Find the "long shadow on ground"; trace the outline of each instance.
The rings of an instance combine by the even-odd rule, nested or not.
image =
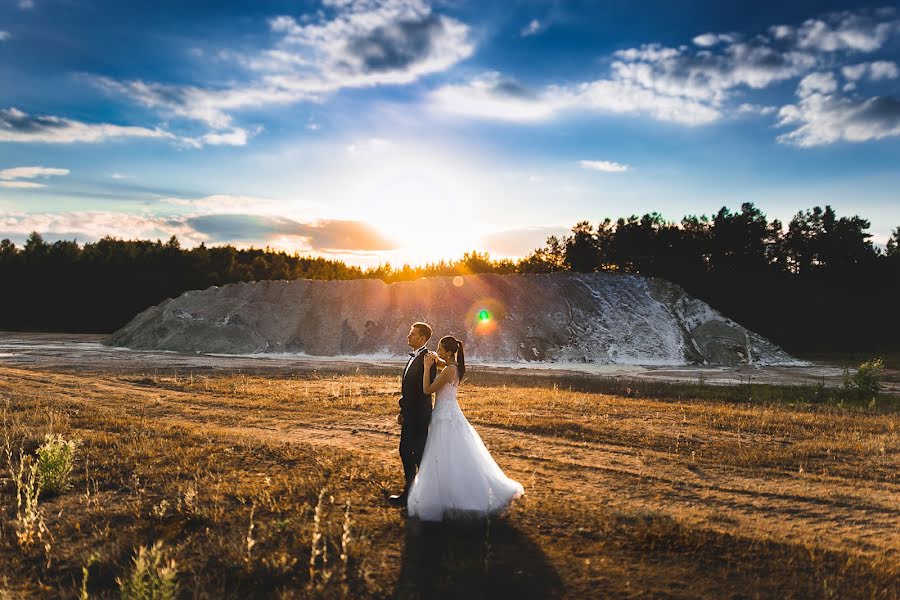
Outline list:
[[[531,540],[502,519],[459,521],[428,523],[411,519],[407,522],[406,540],[400,577],[394,597],[403,600],[437,598],[475,600],[482,598],[543,598],[560,596],[563,588],[560,578],[538,546]]]

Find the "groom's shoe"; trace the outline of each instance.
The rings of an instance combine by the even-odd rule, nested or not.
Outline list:
[[[390,506],[399,507],[405,507],[407,503],[407,498],[406,494],[399,494],[395,495],[391,495],[387,497],[387,501]]]

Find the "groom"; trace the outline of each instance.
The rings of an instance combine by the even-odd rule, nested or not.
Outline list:
[[[413,350],[403,372],[398,422],[401,426],[401,435],[399,451],[403,466],[405,479],[405,486],[402,494],[389,496],[388,501],[392,506],[405,506],[408,492],[417,472],[425,446],[432,410],[432,395],[426,395],[423,391],[424,357],[427,353],[426,344],[432,335],[432,328],[424,322],[418,322],[411,325],[406,341]],[[436,365],[432,365],[430,374],[433,381],[436,373]]]

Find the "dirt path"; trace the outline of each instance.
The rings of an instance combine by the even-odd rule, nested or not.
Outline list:
[[[98,369],[108,372],[152,371],[183,371],[212,372],[235,371],[281,373],[322,371],[351,372],[357,369],[372,371],[398,370],[404,362],[402,358],[390,359],[370,357],[315,357],[285,354],[230,355],[198,353],[192,354],[161,351],[140,351],[103,345],[106,336],[93,334],[26,333],[0,331],[0,366],[65,370]],[[679,366],[670,367],[615,364],[541,363],[484,363],[478,365],[480,370],[493,373],[556,376],[574,375],[583,377],[606,378],[633,381],[695,383],[701,380],[708,384],[735,385],[751,383],[840,386],[843,380],[843,369],[822,363],[805,366],[750,366],[728,367]],[[884,392],[900,394],[900,372],[887,370],[883,382]]]
[[[889,557],[900,551],[900,484],[861,478],[757,468],[752,470],[691,461],[684,456],[615,442],[597,443],[511,430],[496,424],[473,422],[503,470],[524,484],[527,494],[579,503],[591,509],[642,510],[674,515],[693,526],[742,537],[799,544],[813,551],[838,550],[853,555]],[[145,386],[113,375],[59,373],[0,367],[0,394],[6,387],[30,390],[35,396],[79,402],[90,408],[132,413],[153,424],[186,426],[212,435],[249,437],[262,440],[327,446],[355,453],[365,452],[389,463],[397,462],[398,426],[389,418],[359,411],[342,416],[340,424],[317,423],[287,409],[283,417],[272,411],[247,409],[217,395]],[[709,435],[721,435],[711,428]]]

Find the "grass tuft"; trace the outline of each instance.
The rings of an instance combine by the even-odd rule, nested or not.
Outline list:
[[[148,548],[143,546],[139,547],[133,559],[133,569],[124,579],[118,579],[122,600],[174,600],[178,594],[177,572],[175,560],[164,560],[162,543],[158,541]]]

